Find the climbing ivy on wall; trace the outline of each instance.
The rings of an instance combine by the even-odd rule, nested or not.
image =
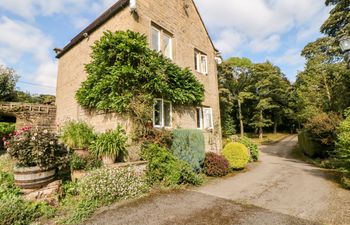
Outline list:
[[[154,51],[148,48],[147,40],[145,36],[132,31],[122,31],[112,32],[108,31],[92,46],[91,63],[84,65],[88,76],[87,80],[83,82],[76,94],[76,98],[79,104],[87,108],[120,113],[134,111],[134,105],[147,104],[152,105],[153,98],[163,98],[171,101],[175,104],[189,105],[193,105],[201,103],[204,97],[204,88],[202,84],[198,82],[193,74],[188,68],[183,69],[173,63],[161,54]]]

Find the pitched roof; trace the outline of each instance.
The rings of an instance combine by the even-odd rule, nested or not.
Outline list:
[[[86,34],[90,34],[96,30],[116,14],[129,5],[130,0],[119,0],[100,16],[95,20],[87,27],[71,40],[69,44],[64,47],[56,56],[56,58],[60,58],[61,57],[76,45],[80,43],[85,37]],[[214,49],[218,52],[219,52],[215,47],[207,29],[202,18],[194,1],[192,0],[191,0],[200,19],[208,36],[211,43]]]
[[[79,43],[85,38],[85,34],[90,34],[93,32],[106,22],[112,17],[123,9],[127,6],[129,5],[129,0],[119,0],[100,16],[95,20],[88,26],[70,41],[70,43],[63,48],[56,56],[56,58],[60,58],[62,56],[72,48]]]

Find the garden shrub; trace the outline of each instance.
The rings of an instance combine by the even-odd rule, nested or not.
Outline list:
[[[322,146],[322,144],[314,140],[310,134],[305,130],[304,130],[300,132],[299,131],[298,138],[299,149],[306,155],[313,158],[319,157],[323,157],[321,156],[324,155],[324,150],[325,146]]]
[[[76,98],[79,104],[88,108],[107,111],[113,111],[118,113],[131,112],[135,111],[132,104],[138,97],[142,96],[145,100],[142,104],[151,105],[154,98],[161,97],[171,100],[176,104],[194,104],[201,103],[204,97],[204,87],[195,77],[189,68],[183,69],[175,64],[163,55],[149,48],[146,36],[132,31],[119,31],[113,32],[107,31],[92,47],[91,62],[85,66],[88,76],[87,80],[82,83],[81,87],[76,94]]]
[[[13,133],[15,130],[15,123],[10,123],[0,122],[0,153],[6,150],[4,146],[4,141],[10,137],[8,135]]]
[[[245,136],[243,138],[239,138],[238,141],[240,143],[246,146],[248,149],[250,153],[250,161],[258,161],[259,157],[259,150],[257,145],[253,143],[251,139]]]
[[[227,159],[231,168],[236,169],[241,169],[245,168],[245,167],[249,161],[249,155],[247,147],[240,143],[236,142],[231,142],[226,145],[222,152],[223,156]]]
[[[106,156],[111,156],[116,155],[118,158],[123,160],[128,154],[128,152],[126,148],[126,143],[128,138],[125,133],[124,128],[123,130],[121,126],[119,126],[114,130],[110,130],[98,135],[96,139],[92,144],[91,146],[91,150],[93,154],[99,157]]]
[[[85,122],[81,121],[67,121],[63,126],[61,130],[61,135],[60,140],[64,143],[66,147],[73,149],[85,149],[87,150],[90,145],[95,139],[96,136],[92,127]]]
[[[78,187],[79,193],[87,199],[95,199],[100,200],[104,202],[110,202],[116,200],[121,200],[135,197],[139,196],[148,191],[148,186],[146,180],[143,176],[136,175],[131,169],[104,168],[98,170],[92,171],[89,175],[85,177],[79,182]]]
[[[341,117],[338,115],[334,113],[321,113],[309,119],[305,125],[305,130],[310,136],[313,140],[322,145],[322,147],[320,150],[320,157],[328,157],[329,155],[329,151],[333,150],[335,145],[337,127],[338,127],[341,121]]]
[[[343,170],[344,169],[350,173],[350,116],[348,116],[344,121],[340,123],[340,125],[338,129],[338,135],[336,143],[336,148],[334,156],[340,163]]]
[[[149,144],[151,145],[143,146],[141,154],[143,159],[148,160],[147,172],[146,173],[148,180],[151,184],[160,184],[166,186],[175,186],[181,184],[189,184],[198,185],[202,183],[201,179],[198,175],[193,172],[193,170],[189,164],[174,157],[169,151],[164,148],[154,144]]]
[[[227,160],[224,157],[214,153],[210,152],[211,153],[206,153],[203,170],[206,175],[216,177],[221,177],[227,175],[229,172],[229,164]]]
[[[102,162],[99,158],[92,154],[90,154],[86,156],[80,156],[74,153],[70,156],[70,166],[71,170],[87,170],[85,171],[96,169],[101,167],[102,166]]]
[[[201,130],[182,129],[178,129],[173,131],[173,141],[171,149],[175,157],[188,163],[192,167],[195,172],[200,172],[202,166],[204,161],[205,155],[205,145],[204,136]]]

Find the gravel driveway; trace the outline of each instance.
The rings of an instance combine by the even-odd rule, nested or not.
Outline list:
[[[221,179],[216,179],[205,186],[190,190],[159,194],[134,201],[120,203],[101,210],[85,224],[161,225],[170,224],[196,224],[200,225],[223,224],[252,224],[256,225],[291,224],[326,224],[335,225],[339,224],[350,225],[350,192],[341,188],[333,180],[333,176],[330,172],[313,166],[293,158],[291,153],[297,143],[296,136],[291,136],[274,145],[262,146],[261,161],[250,166],[247,172],[241,173],[235,176]]]

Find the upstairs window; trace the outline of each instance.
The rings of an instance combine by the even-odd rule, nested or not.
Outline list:
[[[153,123],[154,127],[161,128],[170,128],[172,125],[172,105],[170,101],[166,101],[162,99],[157,99],[154,101],[153,114]]]
[[[158,51],[158,53],[161,49],[160,48],[160,30],[159,30],[154,27],[152,27],[152,34],[151,47],[152,49]]]
[[[171,35],[165,31],[163,29],[152,26],[151,43],[151,47],[152,49],[157,51],[158,52],[162,52],[164,55],[165,56],[171,59],[172,59],[173,56],[172,55],[173,50],[172,47],[172,35]]]
[[[208,74],[208,64],[207,55],[204,54],[200,52],[195,50],[194,54],[194,58],[195,70],[203,74]]]

